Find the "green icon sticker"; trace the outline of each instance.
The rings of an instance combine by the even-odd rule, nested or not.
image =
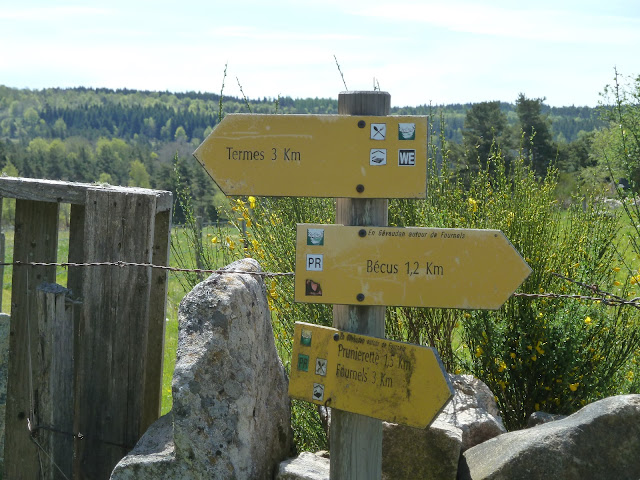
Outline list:
[[[312,335],[312,331],[307,329],[302,329],[300,343],[304,346],[310,346],[311,344]]]
[[[415,140],[415,135],[416,127],[415,123],[398,123],[398,140]]]
[[[299,371],[301,371],[308,372],[309,364],[309,355],[299,354],[297,367]]]
[[[319,229],[307,228],[307,245],[320,246],[324,245],[324,229]]]

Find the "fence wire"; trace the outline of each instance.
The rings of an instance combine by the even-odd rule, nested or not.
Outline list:
[[[175,273],[224,274],[247,274],[266,278],[279,277],[294,277],[296,272],[263,272],[235,270],[225,268],[217,269],[196,269],[173,267],[148,263],[117,261],[74,263],[76,262],[34,262],[14,261],[1,263],[2,266],[15,266],[19,267],[26,266],[85,267],[105,266],[128,267],[128,266],[153,268]],[[567,299],[600,302],[604,305],[611,306],[629,306],[640,309],[640,297],[635,297],[631,299],[626,299],[618,295],[602,290],[595,284],[584,283],[551,271],[551,274],[562,279],[575,284],[590,291],[590,295],[552,293],[553,292],[539,293],[526,293],[516,292],[510,296],[531,299]]]
[[[258,272],[237,270],[225,269],[192,269],[166,266],[147,263],[127,262],[123,261],[103,262],[88,262],[84,263],[64,262],[31,262],[16,261],[10,262],[0,263],[3,266],[48,266],[71,267],[115,266],[120,267],[133,266],[154,268],[176,273],[191,273],[244,274],[266,277],[294,276],[295,272]]]

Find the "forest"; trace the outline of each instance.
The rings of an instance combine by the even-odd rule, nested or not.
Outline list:
[[[191,154],[226,113],[337,114],[337,100],[320,98],[295,99],[288,97],[253,99],[229,97],[211,93],[191,92],[182,93],[82,88],[30,90],[0,86],[0,169],[6,175],[135,186],[175,191],[181,181],[190,188],[197,215],[211,221],[217,220],[218,206],[224,203],[221,193]],[[537,174],[544,175],[550,166],[557,168],[561,179],[558,195],[563,201],[586,185],[592,186],[609,180],[606,170],[598,169],[598,157],[595,153],[599,133],[608,128],[610,110],[605,107],[550,107],[544,103],[545,98],[529,98],[522,93],[513,103],[490,101],[472,104],[432,105],[392,108],[392,115],[429,115],[432,123],[432,138],[448,142],[449,160],[457,170],[466,170],[470,175],[484,164],[493,151],[500,150],[507,160],[521,150],[527,154]],[[174,212],[174,222],[181,223],[185,217],[178,205]]]

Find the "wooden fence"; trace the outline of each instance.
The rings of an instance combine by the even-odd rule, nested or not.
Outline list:
[[[69,266],[67,289],[48,285],[55,282],[56,266],[17,266],[13,268],[6,417],[5,465],[4,479],[64,478],[58,468],[69,478],[98,480],[108,478],[115,464],[129,451],[160,412],[167,283],[167,271],[143,266]],[[168,265],[172,197],[171,192],[19,178],[0,177],[0,197],[16,198],[14,261],[31,262],[57,262],[59,204],[71,203],[71,213],[68,263],[119,261]]]

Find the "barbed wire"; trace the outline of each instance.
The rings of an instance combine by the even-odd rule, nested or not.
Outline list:
[[[516,292],[511,295],[517,297],[521,297],[535,299],[544,299],[548,298],[559,299],[569,299],[589,301],[600,302],[608,306],[628,305],[640,309],[640,297],[636,297],[630,300],[626,300],[621,298],[610,298],[598,296],[591,296],[575,294],[540,293],[538,294]]]
[[[70,262],[34,262],[15,261],[0,263],[3,266],[49,266],[72,267],[114,266],[121,267],[129,266],[144,267],[159,269],[171,272],[184,273],[198,273],[237,274],[246,274],[267,277],[294,276],[295,272],[264,272],[224,269],[200,269],[196,268],[194,269],[174,267],[145,263],[119,261],[107,262],[86,262],[82,263]]]
[[[234,270],[226,268],[216,269],[183,268],[145,263],[118,261],[90,262],[36,262],[15,261],[0,263],[1,266],[41,266],[74,267],[112,266],[121,267],[129,266],[153,268],[175,273],[220,274],[245,274],[268,278],[273,277],[290,277],[295,276],[295,272],[265,272]],[[542,293],[527,293],[515,292],[511,296],[532,299],[568,299],[599,302],[608,306],[619,306],[623,305],[630,306],[640,309],[640,296],[628,300],[618,295],[600,289],[598,285],[585,283],[554,272],[549,273],[554,276],[575,284],[590,291],[592,295],[570,294],[564,294],[548,292]]]
[[[526,293],[516,292],[511,295],[517,297],[540,299],[552,298],[555,299],[572,299],[582,301],[590,301],[599,302],[608,306],[615,306],[628,305],[640,309],[640,297],[635,297],[628,300],[618,295],[603,290],[596,284],[590,284],[576,280],[561,274],[554,272],[550,272],[550,275],[557,277],[561,279],[577,285],[592,292],[592,295],[570,294],[561,294],[549,292],[543,293]]]

